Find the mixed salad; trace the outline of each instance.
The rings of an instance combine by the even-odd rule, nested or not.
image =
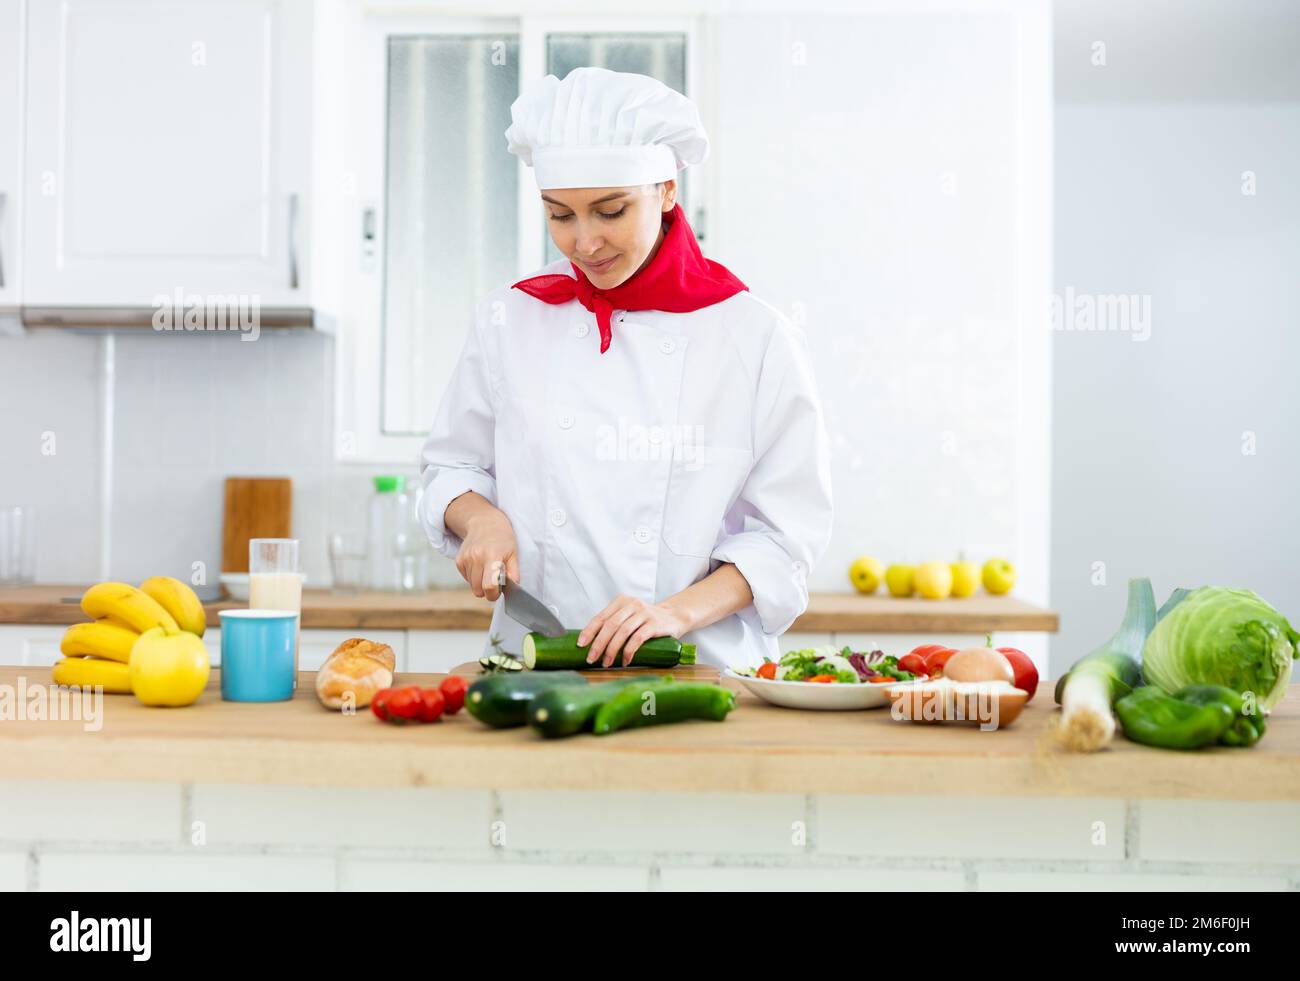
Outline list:
[[[848,644],[841,648],[828,645],[788,652],[775,662],[765,658],[762,666],[741,670],[736,673],[769,680],[810,682],[816,683],[873,684],[924,679],[928,677],[919,658],[910,660],[913,656],[907,655],[902,660],[879,650],[867,652],[854,652]]]

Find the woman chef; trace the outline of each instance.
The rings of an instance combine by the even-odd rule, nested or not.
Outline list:
[[[807,575],[828,544],[832,519],[828,443],[802,333],[720,264],[704,258],[677,199],[676,172],[707,157],[708,141],[693,102],[650,77],[586,67],[532,85],[513,105],[507,148],[534,169],[552,240],[566,258],[483,298],[422,453],[422,520],[432,544],[451,558],[476,595],[495,601],[500,567],[590,643],[589,660],[609,667],[621,651],[624,664],[649,637],[670,636],[695,643],[700,662],[741,667],[778,655],[777,639],[807,605]],[[519,651],[524,631],[497,606],[491,628],[508,651]]]

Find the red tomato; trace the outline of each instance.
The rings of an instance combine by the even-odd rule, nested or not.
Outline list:
[[[1014,686],[1027,692],[1031,700],[1034,695],[1039,682],[1039,676],[1037,670],[1032,661],[1025,653],[1017,649],[1005,647],[996,649],[1005,656],[1011,664],[1014,672]]]
[[[909,654],[918,655],[923,659],[936,652],[949,649],[945,645],[937,644],[926,644],[915,647]]]
[[[428,723],[435,722],[442,716],[446,704],[444,696],[438,688],[427,688],[420,691],[420,709],[419,718],[421,722]]]
[[[769,661],[760,666],[757,671],[757,677],[771,680],[775,680],[776,676],[777,666],[776,662]]]
[[[905,655],[898,660],[898,668],[903,671],[918,675],[928,674],[924,655],[917,652],[921,649],[917,650]]]
[[[439,686],[439,690],[444,698],[447,714],[454,715],[463,707],[466,692],[469,683],[463,677],[452,675],[444,679]]]
[[[392,693],[393,689],[383,689],[377,693],[372,700],[371,707],[373,714],[378,718],[387,722],[389,718],[386,709],[386,704],[388,699]]]
[[[940,676],[947,661],[952,655],[956,653],[956,649],[934,645],[929,645],[939,648],[924,656],[925,672],[933,678]]]
[[[388,721],[401,723],[412,721],[418,721],[422,708],[422,701],[420,689],[416,686],[409,686],[393,690],[389,696],[385,705]]]

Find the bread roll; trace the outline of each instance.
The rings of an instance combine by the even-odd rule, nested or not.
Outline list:
[[[363,708],[369,705],[376,693],[392,685],[396,661],[394,652],[388,645],[359,638],[352,638],[343,642],[328,658],[316,676],[316,691],[321,704],[328,708],[337,710],[343,708],[348,692],[354,693],[351,703],[354,708]]]

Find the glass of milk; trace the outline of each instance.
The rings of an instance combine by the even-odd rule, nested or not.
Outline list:
[[[299,541],[294,539],[267,539],[250,539],[249,586],[249,610],[293,611],[299,614],[294,643],[294,688],[296,689],[299,666],[298,653],[300,642],[302,576],[299,570]]]

